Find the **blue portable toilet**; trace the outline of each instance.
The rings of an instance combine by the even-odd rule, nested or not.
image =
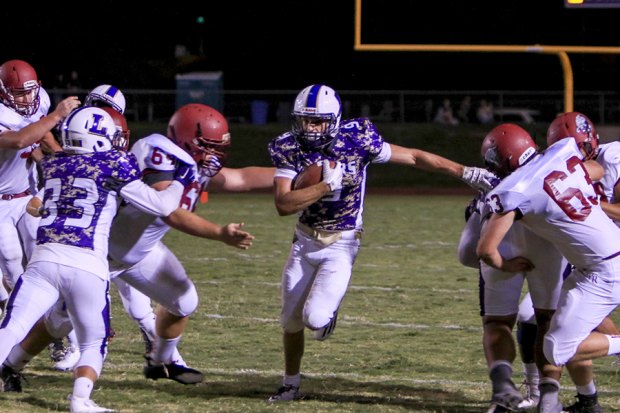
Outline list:
[[[223,113],[224,109],[223,94],[223,72],[219,71],[215,72],[193,72],[176,75],[176,109],[188,103],[200,103],[208,105]]]
[[[263,100],[253,100],[251,103],[251,116],[252,124],[257,125],[263,125],[267,123],[269,106],[268,102]]]

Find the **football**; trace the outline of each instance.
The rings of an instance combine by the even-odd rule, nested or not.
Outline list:
[[[293,181],[292,185],[294,190],[303,189],[321,182],[323,178],[322,173],[322,162],[317,162],[319,163],[312,164],[308,166],[297,175]],[[336,165],[336,161],[330,161],[330,166],[333,167]]]

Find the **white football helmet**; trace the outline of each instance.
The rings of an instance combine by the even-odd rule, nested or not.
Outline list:
[[[68,115],[63,122],[61,126],[61,144],[64,151],[76,154],[81,154],[107,151],[113,149],[113,141],[116,131],[116,126],[111,116],[101,108],[87,106],[78,108]]]
[[[315,84],[307,87],[298,94],[295,100],[292,114],[293,120],[293,124],[292,133],[306,145],[312,148],[316,148],[324,146],[330,143],[337,133],[339,129],[342,107],[340,98],[334,89],[328,86],[320,84]],[[317,122],[328,122],[327,127],[320,131],[314,130],[309,130],[309,126]]]
[[[126,107],[126,101],[123,93],[117,87],[110,85],[99,85],[89,92],[85,100],[85,105],[98,107],[107,106],[111,107],[123,115]]]

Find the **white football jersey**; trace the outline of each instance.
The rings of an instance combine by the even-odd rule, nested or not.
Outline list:
[[[505,179],[487,195],[486,201],[493,211],[499,213],[516,210],[522,215],[521,221],[534,232],[554,243],[571,264],[581,268],[586,268],[620,252],[620,230],[604,212],[600,206],[596,191],[582,162],[582,155],[573,139],[563,139],[548,148],[529,163],[519,168]]]
[[[600,145],[599,153],[596,160],[604,169],[604,176],[599,182],[609,203],[613,203],[617,202],[614,195],[614,188],[620,179],[620,142],[615,141],[610,143]]]
[[[122,205],[114,220],[110,235],[109,255],[114,260],[125,265],[133,265],[145,257],[164,236],[170,228],[162,219],[145,213],[130,205]],[[196,163],[186,152],[164,136],[159,134],[153,134],[137,141],[130,150],[137,156],[139,166],[142,171],[168,171],[172,172],[176,169],[175,162],[177,158],[189,164],[194,165],[195,176],[198,177]],[[181,201],[180,206],[189,210],[193,210],[200,193],[200,185],[198,181],[185,188]]]
[[[24,191],[29,188],[32,193],[36,193],[37,187],[37,175],[34,162],[29,159],[30,154],[39,144],[35,144],[22,149],[0,149],[0,194],[16,194]],[[12,109],[0,103],[0,139],[2,139],[2,133],[6,131],[17,131],[25,127],[47,115],[50,107],[50,98],[45,90],[41,87],[40,92],[40,105],[36,113],[30,117],[26,118],[22,116]]]

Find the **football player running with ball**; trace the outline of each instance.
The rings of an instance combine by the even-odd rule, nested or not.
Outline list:
[[[301,361],[304,350],[304,331],[306,327],[313,331],[313,338],[325,341],[334,331],[339,307],[345,295],[352,273],[353,265],[359,249],[363,225],[362,216],[366,179],[366,169],[370,163],[394,163],[449,175],[463,180],[474,188],[489,190],[496,176],[482,168],[467,167],[437,155],[417,149],[401,147],[386,142],[369,119],[361,118],[341,121],[341,101],[335,90],[326,85],[314,84],[303,89],[297,96],[294,103],[292,130],[269,142],[268,149],[276,170],[274,180],[274,194],[276,210],[282,216],[300,213],[289,255],[282,273],[282,306],[280,320],[282,328],[285,366],[283,384],[268,401],[275,402],[299,399]],[[318,163],[322,165],[323,172],[321,181],[303,188],[293,189],[292,184],[297,175],[309,166]]]

